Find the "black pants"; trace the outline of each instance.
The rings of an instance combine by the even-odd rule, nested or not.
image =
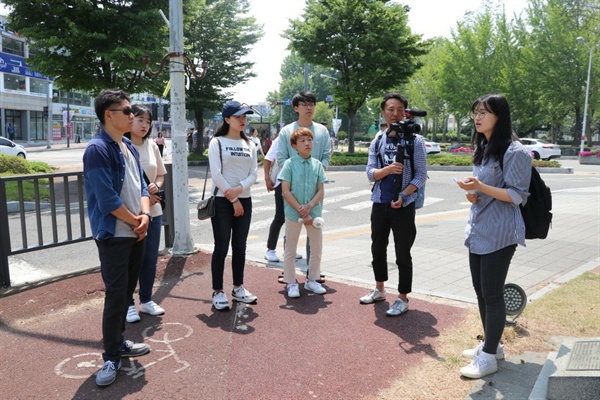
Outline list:
[[[123,333],[125,329],[125,322],[127,310],[136,287],[141,266],[144,258],[145,244],[145,239],[138,242],[136,238],[111,238],[104,240],[96,240],[100,259],[101,275],[106,288],[105,296],[102,329],[104,350],[103,357],[104,361],[119,361],[121,357],[121,351],[124,340]]]
[[[403,294],[412,292],[413,269],[411,249],[416,237],[415,212],[415,208],[414,203],[402,208],[392,208],[389,204],[377,203],[373,203],[371,218],[371,235],[372,243],[371,247],[372,257],[372,265],[376,282],[384,282],[388,280],[387,248],[389,243],[389,235],[391,230],[394,238],[396,262],[399,272],[399,276],[398,291]]]
[[[480,255],[469,253],[469,261],[473,285],[477,296],[480,315],[484,330],[485,340],[483,351],[489,354],[495,354],[504,329],[506,317],[506,311],[504,297],[504,287],[509,266],[516,249],[516,245],[512,245],[489,254]]]
[[[159,144],[157,145],[160,153],[161,157],[163,156],[164,146],[163,144]]]
[[[238,286],[242,285],[244,280],[244,273],[246,246],[251,220],[252,208],[252,202],[251,198],[238,198],[244,209],[244,214],[238,217],[234,217],[234,212],[233,205],[226,197],[216,197],[215,208],[215,216],[211,218],[214,241],[214,249],[211,261],[212,282],[213,290],[218,291],[223,290],[223,283],[224,265],[231,241],[232,256],[233,285]]]

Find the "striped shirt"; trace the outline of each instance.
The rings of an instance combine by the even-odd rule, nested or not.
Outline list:
[[[519,205],[526,202],[529,195],[528,191],[531,177],[531,157],[528,152],[520,142],[513,142],[506,151],[503,161],[503,171],[497,159],[484,159],[481,165],[474,165],[473,170],[473,176],[477,177],[479,181],[488,185],[508,189],[512,202],[505,202],[494,198],[478,191],[478,201],[472,204],[469,219],[465,231],[465,245],[471,253],[482,255],[491,253],[511,245],[517,244],[525,246],[525,228]]]
[[[383,137],[379,142],[379,151],[377,152],[375,148],[379,133],[372,142],[369,149],[368,162],[366,169],[367,176],[370,182],[375,182],[371,198],[374,203],[388,203],[410,184],[419,188],[425,185],[427,177],[427,167],[425,143],[421,135],[417,135],[413,143],[414,149],[413,162],[408,162],[408,155],[405,150],[405,160],[401,186],[399,190],[395,189],[393,181],[395,177],[393,175],[389,175],[378,181],[375,180],[374,175],[375,170],[380,169],[393,163],[396,157],[397,151],[397,146],[392,138]],[[415,201],[417,197],[417,191],[408,195],[408,200],[403,203],[403,207],[407,206]],[[401,138],[398,144],[406,146],[406,142]],[[414,178],[412,171],[414,166]],[[383,165],[380,164],[382,159]]]

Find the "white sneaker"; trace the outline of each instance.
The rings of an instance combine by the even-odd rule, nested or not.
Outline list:
[[[224,292],[220,291],[221,292],[217,292],[213,293],[212,302],[214,307],[218,310],[226,310],[230,309],[230,304]]]
[[[326,293],[326,289],[319,283],[313,280],[307,280],[304,285],[305,290],[310,291],[316,294],[324,294]]]
[[[287,287],[288,297],[292,298],[296,298],[300,297],[299,284],[296,282],[291,283],[287,284]]]
[[[126,317],[126,321],[130,323],[132,323],[140,321],[141,319],[134,305],[130,306],[129,305],[128,311]]]
[[[257,301],[257,296],[254,295],[247,290],[242,286],[239,287],[232,290],[232,299],[239,302],[243,302],[248,304],[253,303]]]
[[[479,353],[468,366],[461,368],[460,373],[467,378],[478,379],[493,373],[497,372],[498,369],[496,357],[493,355],[482,352]]]
[[[150,302],[142,303],[140,305],[140,312],[155,316],[161,315],[165,313],[165,310],[153,301],[148,301]]]
[[[386,296],[386,291],[381,292],[376,288],[368,294],[360,298],[360,303],[365,304],[370,304],[378,301],[382,301],[385,300]]]
[[[389,316],[397,316],[403,314],[409,310],[408,298],[406,302],[399,298],[397,298],[392,305],[389,310],[386,311],[386,315]]]
[[[464,350],[462,353],[463,357],[471,359],[473,359],[479,355],[482,351],[484,345],[484,341],[480,341],[480,343],[475,348]],[[501,360],[505,358],[503,345],[499,343],[497,349],[497,353],[496,351],[495,357],[497,360]]]
[[[277,255],[275,251],[276,250],[267,250],[264,257],[267,261],[272,262],[280,262],[280,260]]]

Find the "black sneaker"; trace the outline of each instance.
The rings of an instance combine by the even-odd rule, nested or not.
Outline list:
[[[140,356],[146,354],[151,350],[150,346],[144,343],[133,343],[132,341],[126,340],[123,344],[121,352],[121,357],[133,357]]]

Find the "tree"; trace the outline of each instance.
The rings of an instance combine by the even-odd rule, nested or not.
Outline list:
[[[158,10],[168,8],[168,0],[95,0],[85,1],[81,0],[45,1],[5,0],[4,3],[12,8],[9,18],[11,29],[26,37],[37,51],[27,60],[34,69],[45,75],[56,79],[57,86],[67,90],[75,89],[96,94],[106,88],[120,88],[128,92],[142,93],[146,92],[159,93],[165,78],[152,78],[143,74],[142,55],[149,55],[154,59],[161,59],[164,51],[162,47],[168,43],[168,32]]]
[[[190,53],[209,63],[208,72],[203,80],[191,79],[186,105],[188,109],[193,111],[199,132],[204,131],[204,117],[212,117],[214,113],[219,111],[226,100],[231,99],[232,94],[225,89],[246,81],[255,75],[252,71],[253,63],[248,61],[242,61],[262,35],[262,26],[256,24],[255,18],[245,16],[249,11],[249,0],[194,0],[185,3],[185,29],[184,27],[186,46]],[[198,146],[195,151],[201,154],[204,150],[202,146]]]
[[[443,127],[442,132],[445,141],[446,126],[445,122],[447,117],[447,104],[441,96],[439,88],[440,82],[439,76],[441,72],[442,58],[442,54],[445,48],[446,39],[440,38],[436,38],[429,53],[423,56],[421,61],[423,65],[421,69],[417,71],[405,86],[406,90],[402,91],[410,101],[410,106],[422,109],[428,112],[427,120],[433,121],[432,138],[433,141],[437,141],[438,125],[442,120],[441,126]],[[427,129],[423,132],[427,134]]]
[[[573,133],[573,144],[577,145],[580,139],[589,53],[588,49],[576,42],[576,37],[583,36],[588,44],[595,47],[600,38],[598,29],[600,18],[598,11],[600,4],[598,0],[531,0],[527,15],[529,28],[525,43],[527,47],[523,51],[526,62],[527,78],[537,83],[536,94],[537,102],[535,110],[553,127],[553,137],[557,136],[559,127],[564,124],[565,119],[572,116],[575,122]],[[600,94],[597,85],[590,84],[590,105],[588,109],[589,121],[598,105]],[[596,63],[592,62],[593,70],[592,79],[597,79],[599,74],[598,61],[598,52],[596,49]]]
[[[354,152],[355,115],[371,94],[381,92],[407,81],[420,66],[417,58],[427,51],[427,43],[419,43],[420,35],[413,35],[407,24],[407,10],[400,5],[382,0],[308,0],[302,19],[292,20],[290,28],[283,34],[290,42],[289,47],[309,63],[334,70],[339,81],[338,85],[332,89],[337,102],[349,119],[349,152]]]

